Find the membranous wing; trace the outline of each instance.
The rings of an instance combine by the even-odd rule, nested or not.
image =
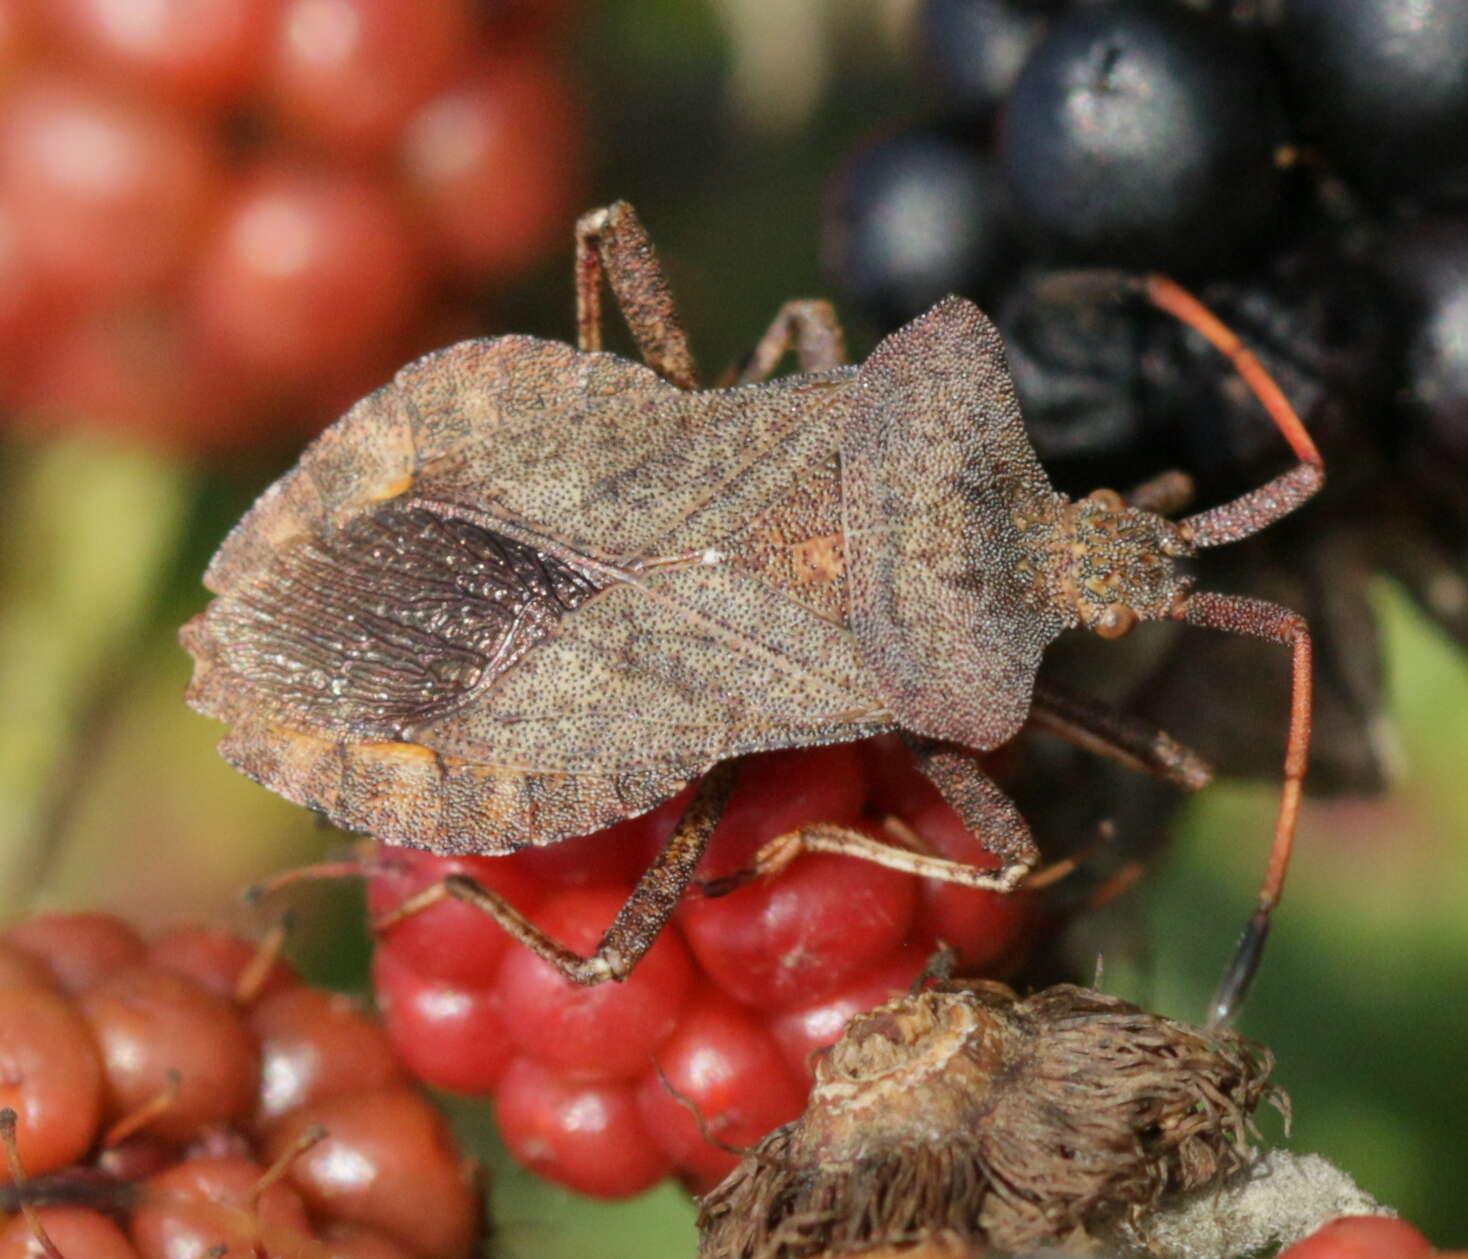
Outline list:
[[[418,723],[458,710],[522,658],[599,587],[587,574],[532,547],[467,520],[443,516],[410,500],[388,500],[320,534],[309,534],[282,548],[263,569],[242,581],[210,611],[209,626],[217,648],[216,663],[249,688],[263,709],[343,738],[402,739]]]

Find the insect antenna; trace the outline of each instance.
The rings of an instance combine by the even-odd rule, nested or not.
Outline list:
[[[1149,301],[1207,339],[1230,363],[1253,392],[1299,459],[1297,466],[1233,500],[1180,521],[1180,525],[1193,545],[1201,548],[1234,542],[1261,530],[1298,508],[1322,487],[1325,477],[1323,460],[1312,438],[1282,391],[1251,350],[1204,305],[1175,282],[1161,275],[1149,275],[1136,281]]]
[[[1281,801],[1268,865],[1258,893],[1257,905],[1209,1006],[1209,1024],[1227,1024],[1236,1013],[1258,969],[1269,930],[1272,910],[1279,901],[1296,833],[1311,734],[1312,648],[1307,622],[1297,612],[1259,599],[1196,591],[1180,601],[1171,616],[1185,623],[1263,639],[1290,647],[1292,655],[1292,689]],[[1178,531],[1196,548],[1215,546],[1243,539],[1287,515],[1311,497],[1325,483],[1322,457],[1302,422],[1269,373],[1242,341],[1196,298],[1168,278],[1151,274],[1133,282],[1150,302],[1200,334],[1224,355],[1256,396],[1299,460],[1295,467],[1235,499],[1179,521]]]

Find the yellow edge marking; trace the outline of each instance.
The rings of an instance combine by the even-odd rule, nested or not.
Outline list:
[[[435,753],[427,747],[415,743],[391,741],[349,744],[351,747],[365,755],[376,759],[403,762],[433,762]]]
[[[366,501],[373,502],[382,501],[398,497],[408,491],[414,485],[414,475],[410,472],[406,472],[398,478],[382,487],[375,493],[369,496]]]

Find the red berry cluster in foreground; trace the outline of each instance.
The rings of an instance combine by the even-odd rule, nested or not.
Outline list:
[[[64,1259],[458,1259],[472,1252],[480,1213],[473,1179],[438,1113],[410,1087],[379,1025],[344,998],[308,987],[286,966],[235,935],[203,928],[179,928],[146,942],[125,923],[108,915],[49,915],[22,922],[0,937],[0,1107],[15,1111],[17,1155],[42,1226]],[[42,1254],[28,1220],[16,1214],[20,1194],[0,1157],[0,1205],[11,1218],[0,1229],[0,1259]]]
[[[1426,1237],[1412,1225],[1393,1216],[1344,1216],[1325,1225],[1315,1233],[1281,1251],[1278,1259],[1427,1259],[1436,1252]]]
[[[579,988],[506,936],[484,913],[449,899],[391,925],[379,938],[373,974],[390,1036],[408,1067],[428,1084],[494,1098],[502,1136],[521,1163],[587,1195],[633,1195],[672,1173],[705,1191],[733,1167],[737,1158],[707,1141],[680,1095],[699,1111],[712,1138],[742,1148],[803,1111],[811,1052],[834,1041],[849,1017],[907,989],[940,940],[955,950],[963,971],[996,974],[1020,953],[1034,917],[1033,900],[940,884],[838,855],[804,854],[779,873],[717,899],[691,889],[669,927],[625,983]],[[888,819],[899,819],[931,853],[990,869],[995,863],[892,739],[749,757],[700,871],[711,880],[744,869],[762,843],[810,823],[839,823],[891,842]],[[689,791],[655,811],[584,838],[504,857],[441,858],[405,849],[379,849],[369,883],[370,908],[380,916],[451,872],[465,873],[498,892],[557,940],[589,954],[681,815]]]
[[[580,125],[551,31],[553,0],[484,5],[476,0],[122,0],[0,0],[0,406],[52,425],[83,420],[186,449],[225,452],[277,431],[306,433],[387,378],[404,360],[472,324],[465,295],[519,274],[561,241],[577,204]]]

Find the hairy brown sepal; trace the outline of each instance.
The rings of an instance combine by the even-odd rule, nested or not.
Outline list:
[[[817,1082],[804,1117],[773,1132],[701,1205],[701,1255],[709,1259],[787,1259],[922,1244],[1019,1251],[1051,1244],[1083,1246],[1090,1226],[1123,1211],[1142,1216],[1170,1193],[1204,1187],[1243,1166],[1251,1155],[1252,1113],[1265,1099],[1287,1113],[1285,1095],[1269,1081],[1273,1055],[1227,1030],[1208,1031],[1156,1016],[1118,999],[1064,984],[1022,1000],[1001,985],[954,985],[889,1003],[855,1021],[816,1066]]]

